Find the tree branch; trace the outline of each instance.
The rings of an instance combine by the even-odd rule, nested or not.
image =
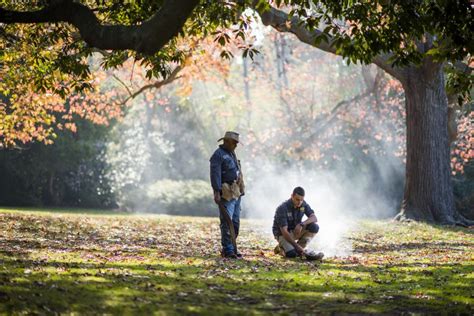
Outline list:
[[[362,93],[357,95],[349,100],[345,100],[341,101],[334,106],[328,115],[317,118],[313,123],[314,126],[317,126],[317,128],[313,130],[309,137],[311,139],[317,136],[334,122],[337,117],[338,112],[342,109],[344,109],[349,105],[355,102],[359,101],[368,96],[372,93],[371,89],[368,89]]]
[[[67,22],[73,25],[79,30],[81,37],[88,45],[99,49],[124,50],[129,49],[144,54],[151,55],[158,51],[181,30],[185,22],[199,2],[199,0],[166,0],[161,8],[148,20],[139,25],[126,26],[122,25],[102,25],[91,9],[86,6],[71,0],[57,0],[51,1],[51,5],[43,9],[29,12],[11,11],[0,8],[0,23],[10,24],[19,23],[44,23]]]
[[[118,77],[117,75],[113,74],[112,77],[120,83],[127,91],[130,96],[133,94],[129,87],[125,84],[123,80]]]
[[[124,105],[129,101],[135,98],[146,90],[153,89],[158,89],[163,86],[169,84],[178,79],[182,77],[181,76],[177,76],[178,74],[184,67],[180,65],[179,65],[175,68],[174,68],[170,75],[166,78],[162,80],[149,84],[143,86],[139,89],[136,91],[132,93],[128,87],[119,78],[114,76],[115,78],[125,86],[129,94],[129,96],[122,101],[120,105]]]
[[[279,32],[286,32],[294,34],[301,41],[312,46],[332,54],[339,55],[333,45],[333,39],[329,36],[327,36],[329,42],[321,41],[317,44],[315,42],[316,37],[323,33],[321,30],[317,29],[310,31],[301,25],[301,20],[296,17],[289,19],[288,14],[281,10],[271,7],[269,10],[258,12],[264,25],[271,26]],[[389,62],[390,54],[381,54],[374,58],[372,62],[397,79],[401,80],[403,73],[398,68],[394,68]]]

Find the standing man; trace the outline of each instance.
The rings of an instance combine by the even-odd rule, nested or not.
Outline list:
[[[213,190],[215,203],[219,206],[222,253],[223,257],[236,259],[243,257],[237,249],[236,239],[239,233],[240,219],[240,209],[241,196],[244,195],[244,185],[240,162],[236,157],[235,150],[239,141],[239,134],[232,131],[227,131],[224,137],[219,139],[218,142],[223,140],[223,142],[210,158],[210,177]]]
[[[319,231],[319,227],[317,223],[317,219],[312,209],[304,200],[305,192],[302,187],[296,187],[293,192],[289,200],[282,203],[277,209],[275,214],[272,231],[278,242],[275,252],[283,255],[288,258],[292,258],[303,255],[309,260],[319,260],[323,258],[324,253],[315,253],[305,249],[310,242]],[[304,215],[308,218],[302,221]]]

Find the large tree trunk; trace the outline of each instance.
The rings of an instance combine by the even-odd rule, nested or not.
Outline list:
[[[442,65],[434,63],[429,60],[425,60],[421,67],[406,67],[402,82],[405,91],[406,101],[407,151],[405,193],[401,211],[397,218],[402,219],[411,219],[444,224],[452,224],[456,222],[456,215],[451,178],[450,155],[448,136],[448,107],[447,98],[444,86],[444,78]]]

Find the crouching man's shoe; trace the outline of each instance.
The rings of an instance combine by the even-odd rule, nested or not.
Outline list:
[[[324,256],[325,255],[321,252],[317,253],[313,251],[309,250],[305,250],[304,255],[305,259],[310,261],[317,260],[322,260]]]
[[[277,244],[275,248],[274,249],[274,253],[277,254],[281,254],[282,252],[282,251],[281,247]]]

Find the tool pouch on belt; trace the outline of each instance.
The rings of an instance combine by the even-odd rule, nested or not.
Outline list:
[[[233,199],[238,199],[241,195],[240,189],[238,184],[235,181],[230,184],[228,183],[223,183],[222,186],[222,198],[228,201],[232,200]]]

